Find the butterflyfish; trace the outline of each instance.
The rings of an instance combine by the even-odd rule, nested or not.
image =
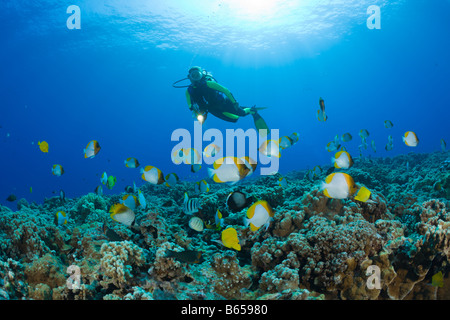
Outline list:
[[[64,170],[62,166],[60,164],[56,164],[52,166],[52,174],[56,176],[62,176],[60,175],[64,174]]]
[[[101,196],[102,194],[103,196],[103,189],[101,185],[99,185],[95,188],[94,193]]]
[[[177,174],[175,173],[171,173],[167,175],[166,175],[164,184],[169,187],[175,186],[179,181],[179,178]]]
[[[106,185],[108,180],[108,177],[106,172],[104,172],[103,174],[102,172],[101,178],[100,180],[102,184]]]
[[[373,141],[372,139],[371,144],[372,149],[376,154],[376,148],[374,139]]]
[[[164,183],[164,176],[161,170],[160,169],[149,165],[144,168],[141,168],[142,178],[144,180],[152,184],[157,185]]]
[[[344,199],[349,197],[355,193],[356,189],[355,184],[353,178],[349,175],[345,173],[340,172],[336,172],[331,174],[326,177],[325,182],[322,183],[321,188],[326,196],[329,198],[338,199]]]
[[[402,138],[403,142],[408,146],[412,147],[416,147],[418,145],[419,141],[418,137],[417,136],[414,132],[410,131],[407,131]]]
[[[446,143],[444,139],[441,139],[440,142],[441,148],[444,153],[446,150]]]
[[[249,169],[248,173],[246,174],[246,178],[247,177],[251,176],[256,169],[258,163],[251,158],[247,156],[243,156],[245,157],[241,157],[240,160],[242,160],[247,168]]]
[[[319,104],[320,108],[317,112],[317,116],[319,121],[323,122],[327,120],[328,118],[327,114],[326,116],[324,100],[320,97],[319,100]]]
[[[338,151],[334,156],[332,159],[332,163],[333,163],[335,168],[340,169],[346,169],[350,168],[353,164],[353,160],[350,154],[346,151]]]
[[[266,231],[270,223],[273,219],[274,213],[273,209],[270,206],[267,201],[263,200],[259,200],[252,205],[247,211],[246,217],[244,220],[245,226],[250,226],[251,231],[255,231],[264,226]]]
[[[203,152],[204,156],[208,158],[213,157],[215,157],[220,152],[221,148],[217,145],[213,143],[212,143],[205,147]]]
[[[299,141],[299,134],[296,132],[292,133],[289,137],[292,141],[294,145],[295,144]]]
[[[280,150],[279,142],[275,140],[265,140],[261,145],[259,149],[260,153],[268,157],[273,157],[280,158],[281,155]]]
[[[125,160],[124,161],[125,166],[129,168],[135,168],[139,167],[140,163],[139,162],[136,158],[132,157],[130,157]]]
[[[194,185],[194,189],[195,193],[205,193],[210,191],[210,189],[209,185],[205,180],[201,180],[201,181],[195,183]]]
[[[139,201],[137,197],[133,195],[127,194],[128,195],[124,195],[120,201],[119,199],[119,203],[123,204],[133,210],[135,210],[138,206],[139,208]]]
[[[97,140],[93,140],[89,142],[84,150],[83,150],[85,159],[86,158],[92,158],[96,156],[100,150],[101,148]]]
[[[283,188],[287,187],[287,181],[285,177],[280,177],[278,180],[278,182],[279,186]]]
[[[59,226],[67,224],[68,220],[65,212],[63,211],[57,211],[55,215],[55,224],[57,224]]]
[[[286,136],[281,136],[283,137],[279,138],[279,146],[281,150],[283,150],[287,148],[292,146],[294,143],[290,137]]]
[[[367,129],[361,129],[359,132],[359,136],[363,139],[365,139],[370,135]]]
[[[250,170],[246,165],[243,160],[235,157],[226,157],[215,160],[213,164],[213,168],[208,168],[208,175],[214,182],[219,183],[225,183],[229,182],[231,183],[235,183],[246,177]]]
[[[138,190],[138,199],[139,207],[145,210],[147,206],[146,200],[144,194],[140,191],[142,190]]]
[[[111,213],[110,216],[114,221],[119,222],[127,226],[133,226],[135,223],[135,214],[133,210],[123,204],[119,203],[112,205],[109,211]]]
[[[391,128],[393,127],[393,123],[389,120],[385,120],[384,123],[385,128]]]
[[[216,230],[220,230],[224,225],[224,219],[222,214],[220,210],[218,209],[217,208],[215,215],[215,220]]]
[[[344,133],[341,138],[343,142],[348,142],[352,140],[352,135],[349,133]]]

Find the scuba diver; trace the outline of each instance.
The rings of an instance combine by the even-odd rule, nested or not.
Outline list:
[[[209,112],[210,113],[223,120],[230,122],[236,122],[239,118],[251,114],[254,120],[255,126],[257,130],[266,129],[266,134],[269,130],[263,118],[259,115],[258,111],[266,108],[257,108],[254,106],[250,108],[246,107],[241,107],[228,89],[219,84],[211,74],[200,67],[196,66],[189,69],[187,78],[176,81],[172,86],[176,88],[182,88],[187,87],[186,93],[186,97],[189,108],[193,113],[193,115],[202,125],[206,119]],[[189,79],[192,84],[185,86],[177,86],[176,83]]]

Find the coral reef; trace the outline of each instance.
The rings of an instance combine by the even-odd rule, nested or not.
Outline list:
[[[379,159],[356,159],[353,167],[347,171],[358,185],[364,185],[372,191],[370,201],[365,203],[350,198],[339,200],[327,198],[319,188],[325,172],[310,181],[305,172],[297,171],[285,175],[288,182],[283,188],[278,183],[279,175],[251,178],[231,187],[212,183],[210,193],[194,194],[193,183],[183,182],[171,187],[146,184],[140,187],[148,204],[146,209],[136,208],[136,226],[129,227],[111,219],[107,210],[124,195],[101,196],[92,193],[63,202],[57,197],[46,199],[42,205],[30,204],[24,199],[18,200],[16,212],[0,205],[0,299],[73,300],[131,300],[244,299],[257,300],[358,299],[449,299],[450,217],[449,207],[450,179],[446,161],[449,153],[411,154]],[[246,209],[230,213],[225,204],[228,194],[236,190],[268,202],[275,212],[269,227],[252,231],[243,225]],[[201,233],[190,229],[187,223],[192,216],[183,212],[183,192],[199,198],[203,208],[193,215],[205,221],[205,228]],[[236,228],[241,248],[239,252],[220,244],[222,229],[216,228],[214,216],[218,208],[223,213],[224,225]],[[53,215],[59,210],[67,211],[69,219],[66,225],[56,226]],[[199,254],[202,259],[194,260],[167,256],[169,252]],[[433,284],[432,279],[440,271],[443,275],[443,286]],[[111,238],[105,231],[105,226],[119,238]]]

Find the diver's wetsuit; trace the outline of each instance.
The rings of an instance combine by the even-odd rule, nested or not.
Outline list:
[[[235,99],[229,90],[211,79],[206,78],[197,83],[190,85],[186,91],[186,97],[189,108],[193,111],[193,105],[197,104],[201,113],[208,112],[223,120],[231,122],[236,122],[241,116],[245,116],[249,114],[249,112],[245,110],[250,110],[249,108],[243,109],[238,106]]]

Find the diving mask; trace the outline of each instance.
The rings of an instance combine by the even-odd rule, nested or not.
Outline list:
[[[206,73],[199,67],[194,67],[189,70],[188,78],[192,81],[190,82],[196,82],[201,80]]]

